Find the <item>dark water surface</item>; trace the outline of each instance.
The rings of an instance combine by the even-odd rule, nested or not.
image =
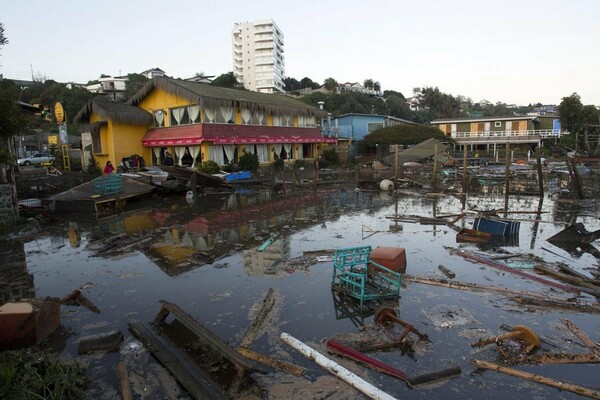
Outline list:
[[[575,249],[575,256],[544,241],[572,222],[583,222],[588,230],[600,229],[598,202],[562,203],[525,196],[510,198],[509,210],[529,213],[508,215],[521,221],[519,238],[499,247],[456,243],[456,232],[447,226],[397,222],[395,216],[430,216],[461,213],[461,200],[452,196],[396,195],[333,188],[325,191],[275,195],[269,192],[250,190],[230,195],[204,195],[191,205],[182,198],[153,198],[139,204],[140,210],[94,222],[77,217],[62,220],[21,245],[24,256],[23,275],[31,274],[34,280],[29,288],[38,297],[50,296],[61,298],[77,288],[103,311],[97,314],[83,307],[62,306],[61,330],[53,339],[53,347],[61,357],[76,358],[88,365],[91,398],[118,398],[118,385],[113,365],[127,357],[130,376],[151,380],[152,373],[161,369],[153,358],[146,355],[128,329],[128,323],[152,321],[158,311],[160,298],[177,304],[230,345],[237,346],[269,288],[278,289],[280,298],[265,333],[253,344],[251,349],[307,367],[307,381],[329,374],[279,340],[279,333],[286,332],[323,352],[322,341],[334,335],[356,333],[373,324],[373,315],[347,316],[347,309],[331,292],[332,261],[320,262],[303,252],[361,246],[398,246],[406,248],[409,275],[443,278],[437,266],[443,265],[455,272],[456,280],[554,294],[554,289],[467,260],[452,253],[454,249],[532,254],[546,263],[562,262],[587,275],[600,261],[591,253]],[[401,318],[428,335],[432,343],[420,344],[412,356],[395,351],[369,353],[412,376],[458,364],[463,376],[447,382],[410,390],[399,380],[358,367],[361,376],[397,398],[486,399],[572,399],[580,396],[490,371],[478,372],[469,362],[473,358],[496,362],[500,359],[495,345],[475,349],[469,345],[482,337],[503,333],[499,325],[528,325],[540,335],[553,339],[553,345],[544,344],[541,351],[582,353],[589,352],[563,325],[561,318],[570,319],[594,341],[600,341],[600,315],[569,311],[543,310],[519,306],[498,293],[470,292],[405,282],[400,299],[392,303]],[[567,382],[600,389],[600,366],[590,365],[519,366],[514,367]],[[78,357],[77,344],[82,337],[118,330],[125,334],[125,342],[120,351]],[[504,208],[504,199],[493,194],[471,195],[466,203],[480,210]],[[160,377],[152,389],[149,383],[147,398],[186,398],[186,393],[175,386],[160,389]],[[272,235],[277,239],[262,253],[256,249]],[[472,214],[457,224],[472,227]],[[541,218],[535,222],[535,210],[542,210]],[[266,397],[278,398],[265,387]],[[286,378],[274,373],[273,382]],[[141,399],[144,390],[134,384]],[[316,390],[313,398],[321,398]]]

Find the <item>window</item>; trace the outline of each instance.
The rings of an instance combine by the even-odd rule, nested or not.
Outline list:
[[[494,123],[494,127],[497,128],[501,127],[501,121],[495,121]]]
[[[188,112],[187,107],[179,107],[175,108],[169,109],[170,113],[170,125],[173,126],[181,125],[190,123],[189,113]]]
[[[153,112],[154,120],[154,127],[163,127],[165,126],[164,115],[164,111],[162,110],[158,110]]]
[[[383,127],[384,123],[368,123],[368,133],[370,133],[378,129],[384,128]]]

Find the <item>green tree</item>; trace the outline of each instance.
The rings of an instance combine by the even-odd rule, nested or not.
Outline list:
[[[388,95],[385,102],[386,108],[386,114],[392,116],[408,120],[412,120],[413,116],[409,106],[404,98],[394,95]]]
[[[370,90],[373,89],[374,82],[373,79],[369,78],[367,79],[365,79],[363,83],[363,87]]]
[[[320,84],[307,77],[304,77],[300,82],[301,89],[305,89],[309,88],[312,89],[316,89],[320,87]]]
[[[132,98],[149,80],[146,76],[138,73],[131,73],[127,75],[128,80],[126,82],[125,99],[127,100]]]
[[[222,74],[215,79],[213,80],[211,84],[216,86],[223,87],[232,88],[237,87],[240,85],[239,83],[232,72],[230,72]]]
[[[383,93],[383,97],[387,99],[388,97],[393,96],[399,97],[403,99],[405,99],[405,96],[400,92],[399,92],[392,90],[385,90]]]
[[[581,126],[582,111],[583,107],[580,96],[576,93],[574,93],[567,97],[563,97],[561,102],[558,107],[560,123],[563,129],[575,134],[580,130]]]
[[[330,77],[330,78],[325,79],[324,84],[325,89],[326,89],[329,91],[336,92],[338,88],[338,83],[334,78]]]
[[[296,91],[301,89],[301,85],[299,81],[295,78],[287,77],[288,78],[284,78],[283,82],[284,82],[286,92],[287,91]]]
[[[373,83],[373,90],[379,92],[381,90],[381,86],[380,82],[377,81]]]
[[[582,124],[584,147],[589,156],[596,157],[600,154],[600,138],[599,134],[600,118],[600,114],[594,105],[584,105],[581,112],[582,120]],[[595,137],[595,143],[593,142]]]
[[[452,118],[459,117],[461,112],[461,105],[459,100],[448,94],[442,93],[436,86],[435,88],[429,87],[422,88],[415,88],[413,91],[420,101],[421,106],[428,110],[427,118],[431,118],[429,120],[441,118]]]

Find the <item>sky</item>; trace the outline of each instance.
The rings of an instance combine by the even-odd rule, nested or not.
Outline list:
[[[533,103],[559,104],[562,98],[577,92],[584,104],[600,105],[600,0],[509,0],[492,2],[480,0],[399,0],[393,1],[361,0],[243,1],[119,0],[73,1],[1,0],[0,16],[9,44],[0,48],[0,72],[5,78],[30,80],[32,75],[62,82],[86,83],[104,74],[116,76],[159,67],[169,76],[187,78],[199,73],[216,76],[233,70],[232,30],[236,22],[273,19],[284,35],[285,75],[301,80],[304,76],[321,83],[330,76],[340,82],[362,82],[369,78],[380,82],[382,90],[396,90],[409,97],[417,87],[438,87],[441,92],[472,99],[521,105]]]

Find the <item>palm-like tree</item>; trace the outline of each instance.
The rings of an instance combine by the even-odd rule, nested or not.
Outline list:
[[[373,79],[372,79],[369,78],[364,80],[363,85],[366,89],[373,89],[374,82]]]
[[[381,90],[381,86],[380,82],[377,81],[373,83],[373,90],[377,92],[379,92]]]

